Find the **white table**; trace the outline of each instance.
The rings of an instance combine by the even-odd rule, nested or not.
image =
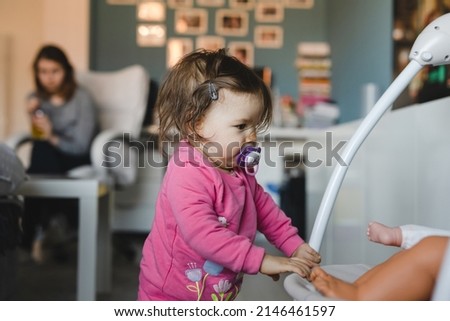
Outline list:
[[[31,176],[29,180],[21,185],[16,194],[31,197],[66,198],[77,198],[79,202],[78,258],[77,265],[77,300],[96,300],[96,292],[109,292],[111,288],[112,266],[111,243],[111,218],[114,201],[114,191],[95,179],[77,179],[64,177],[40,176]]]

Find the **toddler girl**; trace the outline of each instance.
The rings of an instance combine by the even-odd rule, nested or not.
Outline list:
[[[253,274],[260,272],[277,279],[279,273],[294,272],[304,277],[309,277],[311,268],[321,262],[319,254],[300,238],[290,219],[279,209],[271,198],[256,181],[255,176],[260,151],[255,142],[257,132],[266,129],[272,118],[271,95],[263,82],[253,71],[221,49],[217,51],[196,51],[183,57],[168,74],[160,89],[157,105],[160,122],[160,135],[162,140],[181,138],[170,159],[157,201],[155,218],[149,235],[144,244],[139,281],[138,300],[232,300],[236,298],[242,283],[244,273]],[[287,256],[279,257],[267,254],[264,249],[253,244],[257,230],[263,233],[270,242]]]

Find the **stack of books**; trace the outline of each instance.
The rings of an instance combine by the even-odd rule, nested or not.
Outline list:
[[[330,48],[328,43],[324,42],[303,42],[298,45],[296,65],[299,73],[299,98],[297,108],[297,113],[302,120],[303,127],[324,127],[329,125],[335,123],[339,115],[339,108],[333,103],[331,103],[331,67]]]

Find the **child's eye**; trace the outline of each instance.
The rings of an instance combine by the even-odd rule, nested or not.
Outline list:
[[[246,124],[240,124],[235,126],[237,127],[235,128],[238,128],[240,130],[244,130],[246,128]]]

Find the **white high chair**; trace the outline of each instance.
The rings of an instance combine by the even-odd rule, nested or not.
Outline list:
[[[319,251],[328,221],[347,170],[359,148],[380,119],[419,71],[426,65],[439,65],[450,64],[450,14],[445,14],[429,24],[417,38],[410,52],[410,62],[384,93],[366,117],[348,142],[342,156],[343,162],[336,165],[324,194],[313,228],[309,243],[312,248]],[[321,294],[317,292],[312,284],[294,273],[285,278],[284,285],[285,289],[294,300],[327,300]],[[324,270],[330,274],[349,282],[354,281],[371,267],[354,263],[353,265],[335,265],[323,266]],[[450,299],[450,245],[449,246],[434,293],[433,299],[440,300]]]

